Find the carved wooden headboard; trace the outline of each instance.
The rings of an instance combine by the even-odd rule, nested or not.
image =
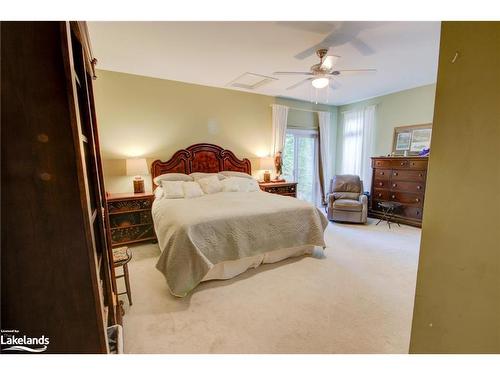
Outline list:
[[[156,159],[151,166],[151,174],[153,179],[157,176],[167,173],[182,173],[189,174],[195,172],[202,172],[211,173],[223,171],[237,171],[251,174],[251,164],[249,159],[238,159],[231,150],[226,150],[219,146],[206,143],[200,143],[189,146],[185,149],[178,150],[168,161],[164,162]],[[153,188],[155,186],[153,181]]]

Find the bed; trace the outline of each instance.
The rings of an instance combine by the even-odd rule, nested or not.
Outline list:
[[[221,192],[190,199],[155,199],[152,209],[153,219],[161,254],[155,267],[164,275],[170,291],[174,296],[184,297],[202,281],[231,278],[251,268],[256,267],[263,263],[274,263],[290,257],[311,254],[315,247],[325,247],[324,234],[328,221],[318,209],[309,203],[293,198],[257,191],[251,192]],[[182,173],[189,174],[195,172],[214,173],[224,171],[242,172],[251,175],[251,165],[249,159],[239,159],[230,151],[215,145],[203,143],[194,145],[176,152],[171,159],[165,162],[158,160],[154,161],[151,168],[153,181],[156,176],[168,173]]]

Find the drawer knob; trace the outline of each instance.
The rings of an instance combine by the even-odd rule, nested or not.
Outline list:
[[[396,187],[398,185],[395,183],[391,186]]]
[[[406,163],[402,162],[400,164],[401,166],[405,166],[403,165]]]
[[[394,172],[394,175],[397,176],[398,176],[398,172]]]
[[[394,199],[395,199],[395,195],[392,195],[391,198]]]
[[[385,173],[384,172],[380,172],[380,175],[384,175]]]
[[[417,187],[417,190],[421,190],[421,186],[419,184]]]
[[[423,177],[423,174],[421,173],[419,173],[419,177]]]
[[[420,202],[420,199],[418,198],[415,199],[416,202]]]
[[[378,197],[381,197],[383,195],[380,193],[378,193]]]
[[[379,182],[379,186],[383,186],[383,183],[381,182]]]

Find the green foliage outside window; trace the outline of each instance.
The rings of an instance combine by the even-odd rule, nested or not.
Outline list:
[[[283,174],[285,179],[289,181],[296,180],[298,182],[297,191],[298,198],[311,202],[314,200],[314,185],[315,173],[314,169],[315,163],[315,138],[296,136],[292,134],[287,134],[285,140],[285,145],[283,155]],[[294,175],[294,166],[295,150],[297,150],[297,155],[296,178]],[[297,142],[297,147],[295,147],[295,142]]]

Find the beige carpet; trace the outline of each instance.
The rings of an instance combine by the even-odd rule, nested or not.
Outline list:
[[[325,257],[302,257],[260,267],[227,281],[213,281],[202,283],[188,298],[178,299],[169,294],[162,275],[154,267],[159,252],[158,245],[148,244],[134,247],[130,268],[133,304],[130,308],[125,301],[124,331],[125,349],[126,353],[407,353],[409,341],[420,237],[420,229],[404,226],[392,226],[390,230],[384,222],[375,227],[373,219],[367,226],[330,223],[327,229]]]

